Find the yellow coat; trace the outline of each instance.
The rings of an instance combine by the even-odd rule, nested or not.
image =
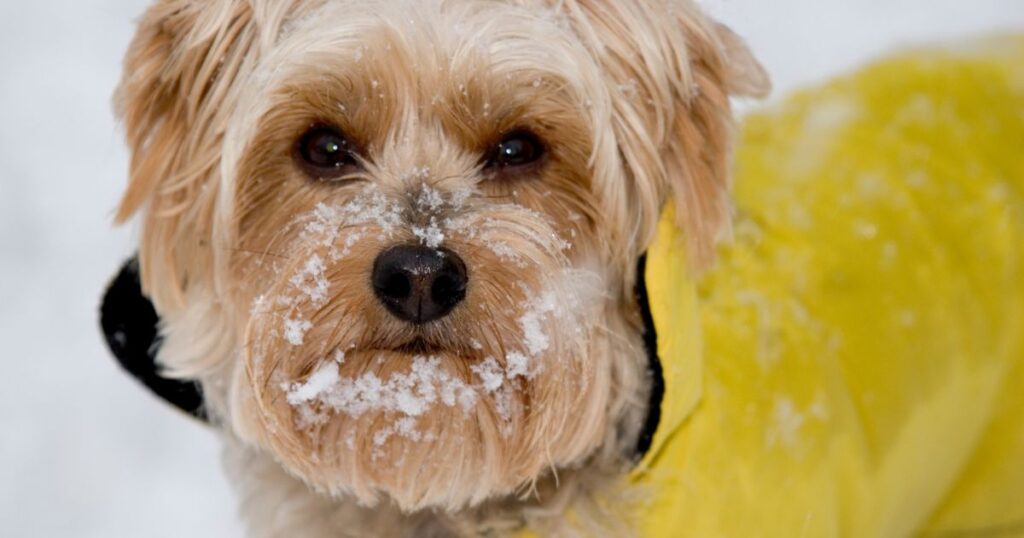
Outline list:
[[[737,154],[735,239],[721,250],[716,267],[696,283],[685,278],[685,260],[667,216],[648,255],[646,276],[667,390],[653,447],[633,475],[652,495],[637,517],[644,537],[1024,536],[1024,38],[1003,38],[958,53],[939,50],[902,55],[793,98],[770,111],[746,118]]]

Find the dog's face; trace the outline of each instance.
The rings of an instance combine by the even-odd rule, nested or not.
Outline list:
[[[119,100],[134,151],[131,183],[120,216],[145,209],[141,257],[145,286],[166,321],[163,363],[202,380],[212,410],[235,434],[272,454],[285,468],[317,489],[373,502],[383,493],[405,510],[431,506],[454,509],[515,492],[557,469],[628,463],[647,405],[649,385],[632,287],[636,260],[650,240],[663,204],[673,196],[693,257],[704,258],[725,216],[730,93],[758,93],[764,77],[733,34],[707,20],[688,4],[604,1],[218,1],[199,9],[193,2],[164,0],[148,12],[128,58]]]

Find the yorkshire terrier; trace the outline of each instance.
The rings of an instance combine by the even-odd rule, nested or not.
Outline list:
[[[159,0],[144,15],[128,52],[116,102],[131,150],[130,182],[116,216],[122,222],[138,214],[141,226],[138,265],[142,288],[161,317],[158,361],[166,376],[196,380],[202,392],[202,413],[223,432],[228,473],[239,492],[245,524],[252,536],[501,536],[527,529],[564,536],[573,527],[620,535],[630,528],[594,499],[632,499],[627,474],[645,446],[645,426],[659,398],[636,293],[638,266],[666,204],[672,203],[692,269],[705,267],[729,221],[730,96],[764,96],[768,78],[740,38],[686,0]]]

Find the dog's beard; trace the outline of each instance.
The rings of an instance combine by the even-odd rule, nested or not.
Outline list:
[[[572,249],[543,215],[513,204],[474,206],[457,193],[446,198],[427,188],[410,202],[398,202],[369,187],[361,194],[339,205],[322,204],[290,227],[295,236],[270,288],[254,302],[247,332],[246,369],[258,414],[262,440],[286,468],[319,490],[351,496],[370,505],[383,493],[406,511],[431,506],[456,509],[525,488],[550,468],[572,464],[588,456],[606,435],[612,384],[606,338],[599,325],[604,301],[594,291],[603,289],[600,275],[574,267]],[[417,241],[433,246],[440,242],[463,257],[471,275],[466,299],[445,318],[419,326],[394,319],[376,300],[368,278],[375,255],[392,245]],[[409,215],[439,210],[442,204],[446,218],[424,217],[420,226],[404,224]]]

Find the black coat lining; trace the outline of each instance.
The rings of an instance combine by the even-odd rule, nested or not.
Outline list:
[[[649,450],[661,418],[661,406],[665,391],[663,368],[657,353],[657,334],[650,308],[645,274],[646,264],[646,253],[638,259],[635,294],[640,311],[643,327],[643,341],[648,360],[648,368],[650,379],[650,390],[647,413],[644,423],[637,442],[635,456],[636,460],[640,460]]]
[[[159,318],[148,298],[143,295],[139,279],[137,259],[131,257],[122,267],[105,292],[100,310],[100,325],[109,349],[123,368],[160,398],[192,416],[204,421],[208,419],[203,404],[203,400],[199,384],[193,381],[167,378],[161,375],[156,364],[156,356],[162,340],[158,333]]]

